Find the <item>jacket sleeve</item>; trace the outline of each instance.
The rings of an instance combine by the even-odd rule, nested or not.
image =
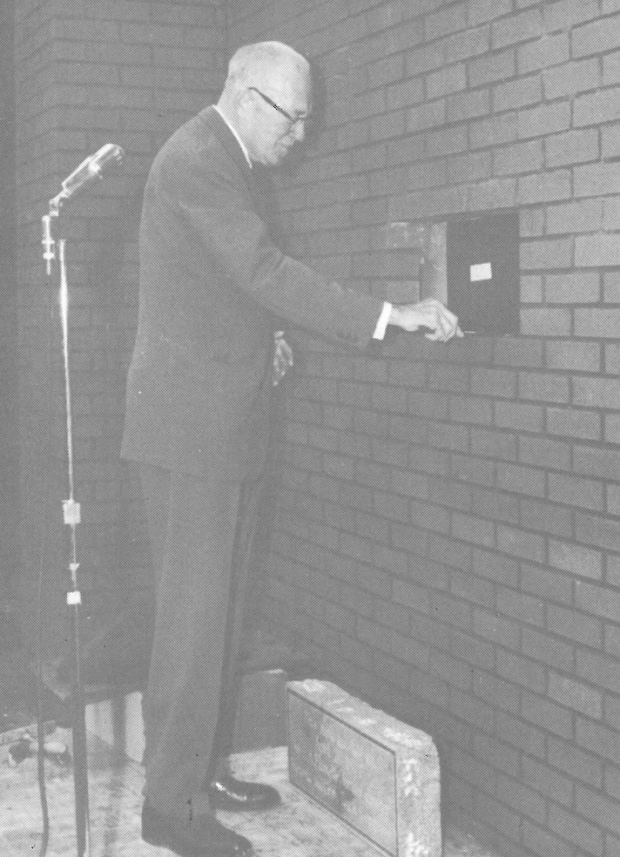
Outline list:
[[[162,163],[152,191],[159,204],[167,207],[167,215],[182,218],[198,236],[204,251],[233,283],[260,304],[288,321],[340,343],[364,348],[372,337],[384,305],[380,299],[340,285],[280,251],[270,240],[266,225],[258,214],[247,184],[239,168],[223,151],[211,146],[191,153],[187,158],[168,158]]]

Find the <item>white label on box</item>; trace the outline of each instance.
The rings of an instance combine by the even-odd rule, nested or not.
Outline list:
[[[473,282],[488,280],[492,279],[492,266],[490,262],[486,263],[475,264],[470,266],[470,281]]]

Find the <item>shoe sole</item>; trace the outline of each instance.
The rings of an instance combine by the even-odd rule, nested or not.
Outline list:
[[[178,842],[174,841],[170,838],[165,836],[159,836],[150,835],[143,831],[142,838],[147,843],[156,847],[164,847],[183,857],[255,857],[255,853],[253,849],[242,851],[238,851],[232,854],[228,851],[214,850],[199,850],[187,847],[179,846]]]

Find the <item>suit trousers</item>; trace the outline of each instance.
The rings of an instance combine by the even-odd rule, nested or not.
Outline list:
[[[244,637],[247,591],[251,583],[253,547],[261,501],[263,479],[254,479],[243,482],[223,478],[209,480],[141,464],[140,477],[145,500],[156,580],[156,619],[148,682],[143,704],[144,736],[145,795],[155,810],[184,819],[193,812],[209,811],[203,791],[205,781],[213,776],[218,760],[231,752],[239,685],[239,657]]]

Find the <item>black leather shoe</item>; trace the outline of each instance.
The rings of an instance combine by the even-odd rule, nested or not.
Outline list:
[[[281,800],[278,791],[273,787],[267,784],[241,781],[228,774],[223,774],[209,784],[207,790],[210,805],[213,810],[238,811],[260,811],[269,809],[279,804]]]
[[[142,839],[154,846],[166,847],[182,857],[254,857],[254,851],[249,840],[222,825],[218,820],[209,815],[198,815],[190,821],[159,813],[145,800],[142,812]]]

